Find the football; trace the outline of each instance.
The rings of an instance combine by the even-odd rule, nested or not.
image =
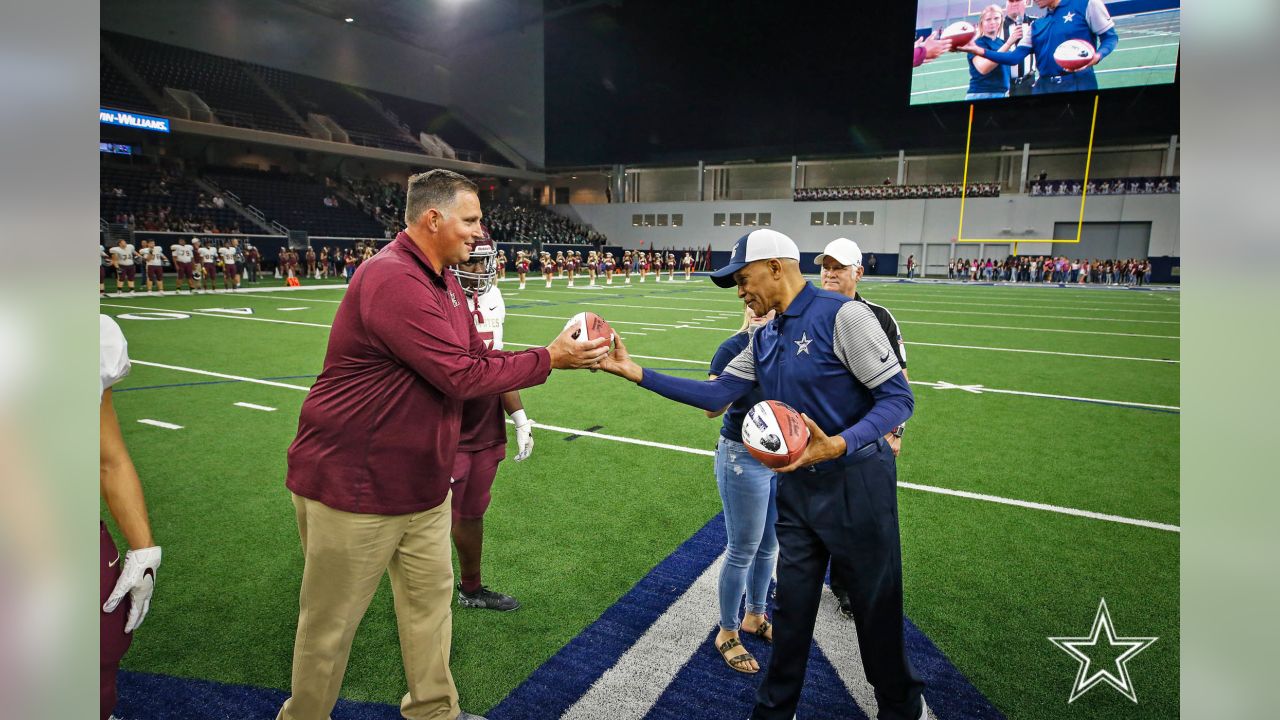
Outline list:
[[[565,325],[566,330],[573,329],[572,338],[586,340],[593,340],[601,338],[608,338],[611,347],[616,339],[615,333],[605,320],[593,312],[582,312],[573,316]]]
[[[1077,39],[1063,41],[1054,51],[1054,61],[1065,70],[1072,71],[1077,71],[1091,64],[1096,54],[1096,50],[1093,45],[1086,41]]]
[[[743,441],[750,454],[766,466],[775,469],[789,465],[801,456],[810,439],[809,431],[800,413],[781,401],[767,400],[756,404],[748,412],[742,424]]]
[[[958,21],[947,26],[941,33],[940,37],[945,40],[948,39],[952,41],[952,48],[958,48],[968,44],[973,41],[977,33],[975,26],[968,22],[962,21]]]

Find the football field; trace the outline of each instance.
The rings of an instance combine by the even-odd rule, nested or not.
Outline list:
[[[1095,69],[1099,88],[1103,90],[1124,87],[1171,83],[1176,75],[1180,37],[1180,9],[1173,9],[1134,15],[1118,15],[1114,17],[1120,41],[1115,51]],[[964,100],[969,86],[969,72],[967,54],[955,52],[943,54],[935,60],[913,69],[910,101],[911,105]],[[968,19],[976,24],[977,16]]]
[[[912,623],[984,699],[1009,718],[1173,717],[1178,713],[1180,292],[866,281],[863,296],[890,309],[903,327],[915,405],[898,466],[906,614]],[[115,405],[146,492],[155,537],[166,553],[150,614],[125,659],[120,716],[146,718],[138,688],[160,676],[182,679],[164,700],[173,717],[270,717],[289,682],[302,559],[292,505],[284,485],[285,458],[305,392],[322,366],[330,324],[345,290],[339,286],[286,291],[267,280],[246,293],[102,298],[101,312],[116,317],[128,340],[133,372],[115,388]],[[522,609],[505,614],[455,609],[453,671],[465,710],[501,717],[551,718],[581,698],[558,682],[573,675],[587,686],[601,674],[567,653],[587,630],[602,637],[630,637],[619,602],[641,583],[662,607],[677,609],[690,584],[667,573],[698,538],[714,538],[720,505],[711,465],[720,422],[602,373],[554,372],[546,384],[521,392],[530,417],[538,423],[532,458],[501,465],[486,523],[485,583],[521,599]],[[576,311],[593,310],[611,323],[639,364],[668,373],[702,379],[714,350],[741,324],[741,302],[697,276],[693,281],[546,289],[534,278],[523,292],[505,281],[507,350],[544,345]],[[333,717],[394,717],[404,684],[389,585],[385,579],[355,639],[342,697],[377,706],[341,706]],[[695,658],[715,658],[692,701],[674,700],[688,671],[636,673],[632,682],[656,699],[649,717],[746,717],[757,677],[734,674],[713,655],[714,613],[692,617]],[[1127,664],[1138,704],[1103,684],[1067,705],[1078,663],[1047,638],[1086,635],[1104,597],[1118,635],[1160,638]],[[948,706],[937,681],[925,693],[938,718],[994,716]],[[809,698],[799,717],[861,717],[855,709]],[[230,685],[231,709],[216,715],[208,694]],[[582,717],[631,717],[626,712],[579,712]],[[516,708],[513,693],[540,699]]]

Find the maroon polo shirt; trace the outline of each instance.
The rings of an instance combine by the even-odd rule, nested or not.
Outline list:
[[[341,302],[333,324],[323,370],[302,405],[297,436],[288,451],[287,487],[295,493],[347,512],[398,515],[440,506],[448,494],[465,400],[542,384],[550,374],[550,355],[544,347],[513,353],[487,349],[475,328],[462,288],[450,270],[439,273],[403,231],[393,242],[360,267]]]

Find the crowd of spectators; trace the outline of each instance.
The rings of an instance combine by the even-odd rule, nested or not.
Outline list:
[[[192,209],[190,201],[174,203],[175,195],[183,199],[189,197],[190,190],[182,187],[183,179],[173,171],[160,171],[143,185],[133,189],[132,194],[122,183],[103,180],[100,190],[104,219],[137,231],[171,231],[216,234],[241,232],[239,225],[219,221],[219,216],[225,217],[230,213],[212,212],[226,210],[226,200],[219,194],[209,196],[202,192],[198,193]],[[175,205],[189,208],[185,211],[175,209]]]
[[[1081,179],[1046,179],[1043,174],[1038,178],[1030,182],[1028,192],[1034,196],[1048,196],[1079,195],[1087,188],[1088,195],[1151,194],[1180,193],[1180,177],[1142,177],[1089,180],[1087,184]]]
[[[814,188],[797,188],[793,195],[794,201],[827,201],[951,198],[960,197],[963,186],[962,182],[919,185],[900,185],[892,184]],[[1000,195],[1000,185],[996,183],[970,183],[965,193],[966,197],[996,197]]]
[[[1150,285],[1151,281],[1152,265],[1149,259],[1130,258],[1121,260],[1077,259],[1043,256],[1010,256],[1003,260],[987,259],[954,259],[948,262],[947,276],[949,280],[971,281],[1121,285],[1134,286]]]
[[[590,245],[601,249],[607,241],[606,236],[585,225],[579,224],[539,206],[527,206],[498,203],[484,207],[485,223],[495,240],[501,242],[530,243],[537,245],[560,244]]]
[[[493,203],[484,205],[484,223],[496,241],[507,243],[523,243],[532,245],[553,244],[572,244],[602,247],[608,239],[588,226],[579,224],[539,206],[531,206],[506,203]],[[384,225],[390,238],[404,225],[405,189],[399,183],[367,179],[344,179],[346,188],[362,209]]]

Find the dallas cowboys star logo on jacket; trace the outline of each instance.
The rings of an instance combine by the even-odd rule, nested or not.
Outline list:
[[[796,356],[802,353],[809,354],[808,346],[811,344],[812,340],[807,338],[807,333],[802,333],[802,337],[798,340],[793,341],[797,346]]]

